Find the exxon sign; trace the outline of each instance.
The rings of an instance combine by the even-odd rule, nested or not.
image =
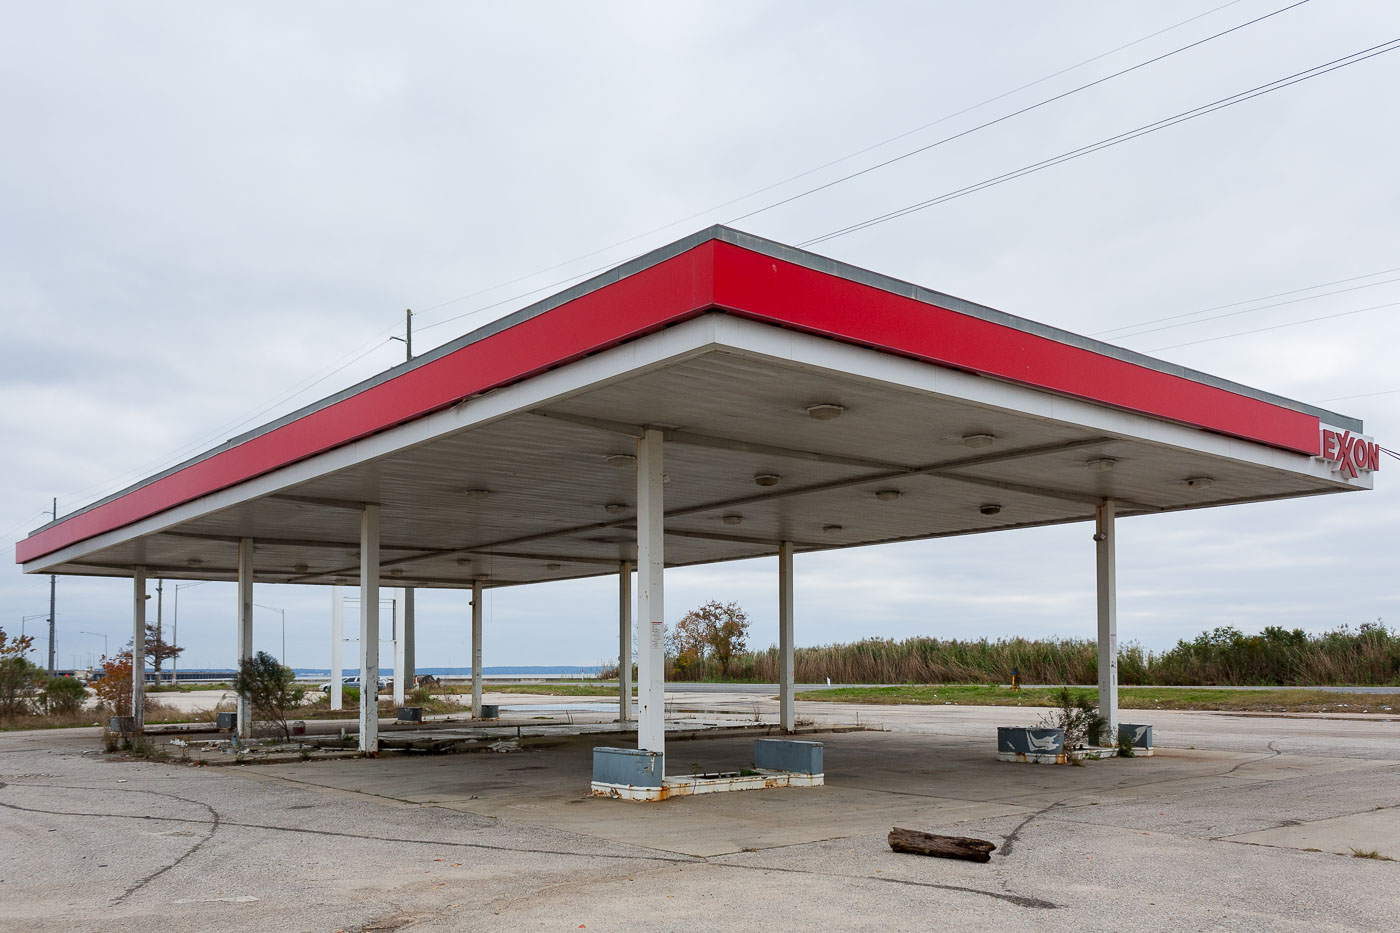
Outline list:
[[[1380,446],[1369,438],[1343,430],[1323,426],[1321,430],[1321,451],[1319,458],[1328,462],[1344,477],[1357,478],[1363,472],[1374,472],[1380,469]]]

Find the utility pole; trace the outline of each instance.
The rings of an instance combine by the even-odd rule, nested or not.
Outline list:
[[[56,593],[56,574],[51,574],[50,583],[49,630],[48,665],[48,675],[53,678],[55,671],[55,615]],[[55,522],[57,518],[56,496],[52,501],[52,517]]]
[[[158,579],[157,590],[157,619],[155,629],[155,650],[159,651],[161,646],[162,638],[163,588],[163,579]],[[161,660],[158,656],[153,654],[153,659],[157,672],[156,679],[156,683],[159,684],[159,665]]]
[[[401,342],[406,344],[406,360],[410,362],[413,358],[412,347],[412,319],[413,313],[410,308],[405,310],[406,319],[405,333],[404,337],[393,336],[388,339]]]

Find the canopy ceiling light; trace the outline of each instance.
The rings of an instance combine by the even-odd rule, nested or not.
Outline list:
[[[764,473],[754,475],[754,482],[761,487],[771,487],[777,485],[781,478],[778,474]]]
[[[985,503],[979,506],[979,512],[985,516],[992,516],[997,515],[1001,511],[1002,507],[999,503]]]
[[[1088,460],[1085,464],[1086,468],[1093,472],[1107,472],[1114,469],[1117,461],[1113,458],[1104,457]]]
[[[623,453],[613,453],[606,456],[606,462],[617,469],[633,465],[636,459],[634,455]]]
[[[881,489],[876,491],[875,495],[878,500],[887,502],[898,500],[902,494],[900,489]]]
[[[552,572],[558,571],[562,569],[562,565],[558,563],[546,563],[545,568],[546,570]]]
[[[492,494],[490,490],[483,488],[472,488],[464,491],[465,498],[475,500],[485,500]]]
[[[615,502],[605,503],[604,509],[608,514],[620,514],[626,511],[628,507],[625,503]]]
[[[390,576],[395,578],[402,577],[404,573],[403,569],[395,567],[395,568],[390,569],[389,574]]]
[[[458,558],[456,561],[457,566],[462,567],[467,567],[471,566],[472,562],[469,558]]]
[[[298,573],[306,573],[309,569],[309,565],[305,563],[297,563],[293,565],[293,570]]]
[[[967,448],[974,449],[984,448],[991,445],[995,440],[995,435],[988,433],[975,433],[962,436],[960,439],[960,443]]]
[[[738,525],[742,523],[744,517],[740,514],[732,513],[731,514],[727,514],[722,517],[722,522],[727,525]]]
[[[1204,489],[1214,484],[1214,478],[1207,476],[1188,477],[1185,481],[1185,485],[1191,488],[1198,489]]]
[[[844,530],[844,526],[840,524],[827,524],[822,527],[823,532],[830,534],[838,533]]]
[[[186,566],[192,568],[198,568],[203,566],[204,562],[202,559],[196,558],[190,558],[185,561]]]
[[[805,413],[814,420],[823,421],[833,420],[838,417],[846,410],[844,406],[833,403],[818,403],[805,407]]]

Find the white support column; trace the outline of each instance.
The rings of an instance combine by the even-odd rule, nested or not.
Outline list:
[[[649,427],[638,441],[636,462],[638,486],[637,520],[638,564],[638,723],[638,748],[664,754],[664,555],[663,432]]]
[[[1106,499],[1096,508],[1096,531],[1094,538],[1096,545],[1098,648],[1099,710],[1107,725],[1107,734],[1101,738],[1106,743],[1116,743],[1119,723],[1118,696],[1115,527],[1115,506],[1112,499]]]
[[[253,566],[254,544],[253,539],[241,538],[238,544],[238,587],[237,649],[239,666],[244,660],[253,658]],[[241,695],[238,699],[237,722],[237,731],[240,738],[250,738],[252,734],[252,709],[247,697]]]
[[[632,718],[632,608],[631,577],[634,565],[628,561],[622,561],[619,570],[619,722],[629,722]]]
[[[379,575],[380,506],[376,505],[365,505],[361,512],[360,617],[360,673],[361,677],[359,751],[371,754],[378,754],[378,710],[377,689],[379,673]]]
[[[793,542],[784,541],[779,546],[779,681],[780,725],[784,732],[792,732],[795,725],[794,672]]]
[[[141,733],[144,729],[145,669],[145,658],[144,654],[145,632],[146,573],[144,568],[134,568],[133,579],[133,635],[131,707],[129,711],[134,719],[134,732]]]
[[[331,653],[330,662],[331,668],[330,681],[330,710],[341,710],[343,705],[343,687],[342,683],[344,630],[344,602],[343,587],[335,584],[332,588],[331,599]]]
[[[416,679],[415,618],[415,590],[411,586],[403,590],[404,602],[402,642],[402,667],[405,690],[413,687]]]
[[[404,639],[406,606],[400,590],[400,597],[394,600],[393,638],[394,661],[393,686],[393,701],[396,708],[404,705],[405,699],[404,665],[405,657],[405,643]]]
[[[471,706],[473,719],[480,719],[482,710],[482,646],[483,588],[480,580],[473,580],[472,589],[471,659],[472,681],[472,697]]]

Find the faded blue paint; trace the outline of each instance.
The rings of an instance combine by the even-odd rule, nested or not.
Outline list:
[[[824,774],[824,745],[820,742],[767,738],[755,739],[754,764],[757,769],[784,771],[806,774]]]
[[[1064,730],[1056,728],[1016,727],[997,727],[998,753],[1014,753],[1032,755],[1059,755],[1064,753]]]
[[[662,787],[664,772],[664,754],[642,749],[595,747],[593,751],[593,782],[641,787]]]
[[[1119,723],[1119,742],[1121,743],[1125,738],[1129,740],[1131,745],[1136,748],[1153,748],[1152,726],[1147,724],[1137,724]]]

